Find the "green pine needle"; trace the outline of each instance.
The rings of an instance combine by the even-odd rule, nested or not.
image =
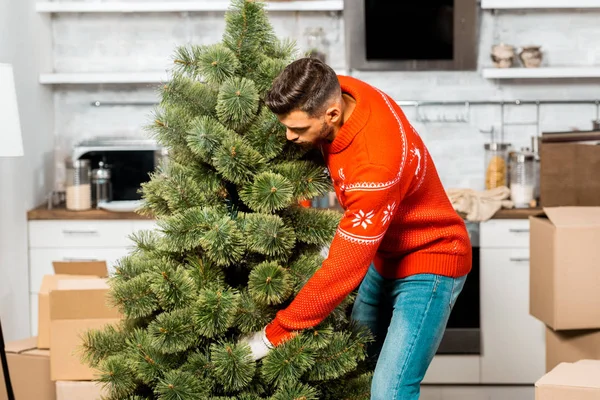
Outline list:
[[[284,260],[288,258],[291,254],[296,241],[295,233],[293,229],[285,224],[281,217],[276,215],[256,214],[246,215],[245,231],[247,235],[246,240],[250,250],[270,257],[275,257]]]
[[[155,253],[159,252],[160,232],[157,230],[138,230],[129,235],[129,239],[134,242],[135,246],[134,253]],[[144,272],[145,272],[145,266],[140,266],[138,274]]]
[[[318,253],[303,253],[299,258],[293,261],[290,265],[290,272],[294,280],[294,290],[297,294],[306,283],[322,265],[324,258]]]
[[[196,350],[189,355],[185,363],[182,367],[182,370],[193,374],[198,379],[203,381],[203,385],[211,392],[214,385],[214,380],[212,379],[214,366],[210,360],[209,354],[198,350]]]
[[[158,379],[155,391],[158,400],[196,400],[205,398],[207,394],[207,390],[201,386],[202,382],[197,380],[195,376],[188,372],[177,370],[166,371],[163,377]]]
[[[306,384],[298,383],[291,385],[287,385],[277,390],[270,400],[318,400],[320,399],[318,390]]]
[[[124,334],[119,328],[112,325],[107,325],[100,329],[92,329],[85,331],[82,335],[82,343],[79,349],[82,361],[90,367],[97,367],[101,361],[113,355],[116,355],[125,350],[125,339]]]
[[[238,307],[239,295],[235,290],[229,289],[225,290],[217,289],[205,289],[200,292],[194,308],[194,322],[198,333],[204,337],[211,338],[225,333],[234,323]]]
[[[127,341],[131,354],[131,362],[135,369],[137,379],[147,384],[151,384],[160,376],[165,372],[175,367],[177,360],[177,355],[165,354],[153,345],[153,339],[145,329],[135,329]]]
[[[265,162],[261,154],[259,153],[240,137],[236,135],[228,135],[223,141],[221,146],[216,149],[213,159],[213,166],[228,180],[236,184],[248,182],[263,168]]]
[[[173,69],[174,73],[178,75],[187,75],[193,78],[199,78],[201,74],[199,73],[200,63],[199,59],[205,48],[205,46],[199,45],[184,45],[176,48],[172,58],[174,66]]]
[[[196,286],[194,281],[187,270],[181,266],[174,263],[164,261],[151,272],[148,273],[149,276],[147,290],[150,289],[155,295],[161,307],[165,310],[170,310],[185,307],[189,305],[197,295]]]
[[[332,191],[333,187],[330,180],[327,176],[324,169],[320,166],[308,161],[291,161],[277,165],[274,170],[287,178],[294,185],[294,196],[299,200],[309,199],[326,194]]]
[[[141,274],[147,271],[147,270],[152,264],[149,260],[139,253],[134,253],[121,258],[116,262],[115,271],[111,277],[115,281],[126,281],[132,279]]]
[[[239,262],[243,256],[245,248],[244,237],[242,233],[237,227],[236,223],[228,216],[224,216],[212,223],[209,230],[200,238],[200,243],[206,252],[206,256],[217,265],[224,266]]]
[[[98,380],[102,385],[111,397],[122,399],[135,394],[135,391],[138,385],[135,374],[135,370],[131,365],[130,360],[123,354],[110,356],[101,363],[100,370],[101,372]]]
[[[276,39],[273,44],[271,51],[267,53],[268,56],[275,59],[280,59],[287,60],[291,62],[295,59],[298,51],[296,41],[290,38],[285,38],[281,39]]]
[[[195,207],[183,211],[175,215],[158,220],[158,224],[166,236],[166,240],[163,244],[166,251],[180,252],[193,249],[198,247],[202,238],[210,228],[211,224],[215,222],[221,217],[221,213],[217,208],[211,207]]]
[[[341,218],[341,213],[331,210],[326,210],[311,208],[298,207],[292,207],[287,211],[287,215],[290,219],[296,233],[297,240],[304,243],[322,246],[329,245],[333,239]]]
[[[268,305],[277,305],[287,300],[292,293],[293,289],[292,280],[289,272],[280,266],[275,262],[265,262],[256,266],[249,275],[248,288],[250,294],[259,304]]]
[[[264,96],[271,87],[275,79],[285,68],[289,63],[289,61],[284,59],[279,59],[265,58],[259,65],[257,70],[253,77],[253,79],[256,84],[257,90],[260,95]]]
[[[193,313],[190,307],[186,309],[179,309],[168,312],[163,312],[149,325],[148,330],[152,340],[152,345],[166,354],[171,354],[184,351],[192,347],[197,341],[193,318]]]
[[[141,318],[149,316],[159,309],[159,303],[154,291],[151,288],[152,274],[147,272],[126,281],[116,282],[111,286],[110,299],[113,306],[118,307],[119,311],[129,318]]]
[[[285,128],[278,119],[268,108],[264,107],[259,115],[257,119],[249,129],[245,136],[246,140],[267,160],[271,160],[281,154],[287,140],[285,132]]]
[[[241,293],[237,317],[235,324],[238,329],[243,333],[246,334],[258,331],[264,328],[269,323],[270,323],[275,316],[275,309],[267,307],[256,301],[254,299],[247,291]]]
[[[302,337],[296,336],[295,338],[275,348],[265,357],[262,367],[262,375],[266,382],[274,384],[277,387],[284,387],[287,385],[297,383],[304,373],[310,369],[315,363],[315,356],[312,349],[308,347]]]
[[[171,81],[166,84],[162,87],[162,106],[166,108],[172,105],[183,108],[192,115],[214,115],[216,106],[218,104],[216,91],[210,86],[191,78],[181,75],[174,75]]]
[[[303,339],[306,346],[316,351],[323,349],[329,345],[333,337],[334,329],[330,326],[321,324],[317,327],[305,330],[301,334]]]
[[[235,73],[239,68],[240,64],[234,53],[230,49],[219,43],[202,48],[197,59],[198,71],[205,81],[211,84],[218,85],[229,79],[234,77]]]
[[[211,346],[211,359],[214,366],[214,378],[223,386],[226,391],[238,391],[243,389],[249,385],[253,378],[255,373],[256,365],[252,357],[250,348],[246,345],[239,346],[233,343],[225,342],[223,343],[216,343]]]
[[[222,268],[209,260],[198,256],[189,256],[186,260],[188,267],[189,273],[199,290],[210,288],[222,288],[225,280],[224,272]]]
[[[231,78],[226,81],[220,86],[216,110],[219,120],[226,126],[235,130],[241,129],[250,123],[254,118],[258,110],[259,96],[254,82],[248,79],[242,78]]]
[[[263,172],[256,176],[254,181],[245,191],[244,200],[251,209],[257,212],[270,213],[277,211],[290,206],[293,200],[293,186],[286,178],[281,175],[271,172]]]
[[[216,119],[210,116],[202,116],[193,120],[187,136],[187,142],[191,151],[206,161],[210,161],[212,158],[214,153],[225,138],[235,134],[235,133],[224,126]]]
[[[324,386],[326,393],[330,399],[357,400],[369,400],[371,397],[372,372],[367,372],[349,380],[344,380],[333,385],[329,384]]]

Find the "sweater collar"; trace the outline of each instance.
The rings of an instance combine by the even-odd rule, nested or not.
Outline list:
[[[333,142],[328,146],[331,153],[338,153],[344,150],[353,140],[356,135],[361,131],[368,121],[370,114],[370,104],[362,97],[360,88],[361,82],[352,77],[342,76],[338,76],[342,92],[348,93],[355,99],[356,103],[355,107],[350,117],[342,126],[338,132]]]

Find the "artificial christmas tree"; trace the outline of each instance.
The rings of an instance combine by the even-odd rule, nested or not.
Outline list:
[[[262,102],[274,78],[295,56],[295,44],[276,39],[261,1],[234,0],[226,16],[226,29],[222,42],[209,46],[185,46],[176,50],[172,79],[161,88],[161,102],[151,128],[158,141],[168,149],[169,158],[143,187],[143,212],[157,219],[160,229],[135,234],[136,249],[121,261],[110,281],[112,302],[125,316],[119,326],[86,332],[83,351],[88,364],[101,372],[97,380],[104,382],[111,399],[211,400],[368,399],[371,374],[363,364],[370,334],[347,319],[352,297],[348,297],[321,325],[299,333],[292,339],[269,352],[261,361],[254,361],[249,347],[239,339],[265,327],[291,300],[322,263],[321,251],[332,239],[341,215],[335,211],[299,207],[299,202],[328,193],[332,188],[323,164],[309,150],[286,142],[285,129]]]

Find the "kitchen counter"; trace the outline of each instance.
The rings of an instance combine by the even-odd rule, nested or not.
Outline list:
[[[63,207],[58,207],[50,209],[47,208],[46,203],[40,206],[28,211],[27,216],[28,220],[149,220],[153,218],[137,214],[134,212],[116,212],[98,209],[94,209],[83,211],[70,211]]]
[[[27,212],[27,216],[28,220],[148,220],[152,218],[141,215],[134,212],[116,212],[94,209],[86,211],[71,211],[67,210],[63,207],[59,207],[48,210],[45,204]],[[530,216],[540,214],[543,210],[540,208],[530,208],[526,209],[500,209],[491,219],[526,219]]]

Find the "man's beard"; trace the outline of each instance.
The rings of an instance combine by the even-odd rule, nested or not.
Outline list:
[[[331,137],[332,137],[333,130],[333,126],[330,126],[323,122],[321,129],[318,136],[319,137],[319,141],[329,143],[333,142],[332,141]]]

